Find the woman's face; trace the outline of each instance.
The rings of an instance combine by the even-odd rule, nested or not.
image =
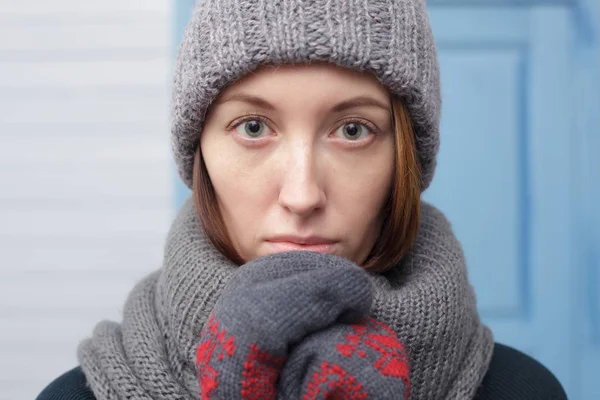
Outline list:
[[[306,250],[326,252],[347,258],[360,265],[365,261],[379,235],[382,210],[391,190],[395,155],[391,108],[389,93],[374,77],[327,64],[264,67],[224,89],[209,110],[201,137],[201,149],[228,233],[236,250],[245,261],[276,252],[295,250]]]

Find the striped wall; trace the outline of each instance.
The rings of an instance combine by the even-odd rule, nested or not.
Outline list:
[[[172,177],[169,157],[168,118],[172,4],[167,0],[114,0],[92,1],[66,0],[0,0],[0,393],[0,400],[32,399],[55,377],[76,365],[75,350],[79,340],[90,334],[95,323],[103,318],[118,319],[125,295],[141,276],[160,265],[165,235],[172,216]]]

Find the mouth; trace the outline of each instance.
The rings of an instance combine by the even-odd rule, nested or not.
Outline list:
[[[302,251],[310,251],[322,253],[332,253],[335,241],[328,239],[316,237],[308,237],[304,238],[287,236],[285,237],[278,237],[270,239],[266,241],[267,244],[273,252]]]

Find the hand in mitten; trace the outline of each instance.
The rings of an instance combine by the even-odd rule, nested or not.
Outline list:
[[[340,257],[310,252],[300,251],[274,254],[256,259],[240,267],[224,289],[202,333],[197,350],[197,367],[202,399],[276,399],[277,393],[276,385],[290,348],[301,341],[305,336],[339,323],[351,324],[360,322],[369,312],[372,300],[371,285],[365,272],[355,264]]]
[[[277,396],[281,399],[323,400],[328,399],[408,399],[410,390],[409,381],[409,362],[407,353],[392,329],[374,318],[366,318],[355,324],[337,324],[308,336],[290,352],[286,363],[281,373]]]
[[[242,266],[224,290],[202,335],[197,351],[197,363],[202,399],[274,399],[279,395],[288,400],[303,397],[307,399],[360,398],[379,398],[380,393],[394,393],[393,398],[403,396],[407,389],[408,370],[403,350],[390,329],[367,317],[372,302],[371,287],[366,272],[351,262],[338,257],[308,252],[289,252],[262,257]],[[373,390],[379,383],[384,389]],[[277,388],[281,376],[281,389]]]

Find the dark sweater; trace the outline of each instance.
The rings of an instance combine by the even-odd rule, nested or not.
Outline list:
[[[489,369],[477,393],[475,400],[567,400],[566,395],[561,385],[551,372],[534,359],[516,350],[504,345],[496,344]],[[89,388],[84,374],[81,369],[77,367],[67,372],[56,379],[38,396],[36,400],[96,400],[94,395]]]

